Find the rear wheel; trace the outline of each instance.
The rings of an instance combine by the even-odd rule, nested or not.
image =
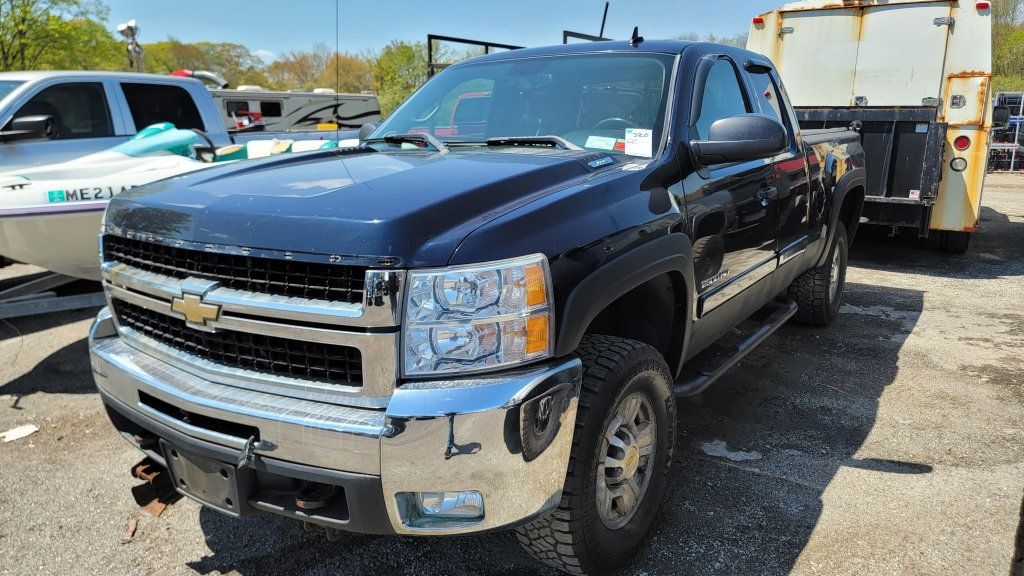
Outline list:
[[[579,347],[585,368],[567,477],[558,507],[547,515],[515,530],[523,548],[538,560],[572,574],[606,574],[624,566],[646,539],[665,491],[675,438],[675,404],[668,367],[659,353],[650,346],[627,339],[605,336],[586,336]]]
[[[838,316],[845,284],[848,254],[847,235],[845,227],[842,223],[837,223],[833,243],[824,264],[806,271],[792,282],[787,291],[788,296],[798,303],[798,311],[794,318],[798,323],[820,326],[828,325]]]

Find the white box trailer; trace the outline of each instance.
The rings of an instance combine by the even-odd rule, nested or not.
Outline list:
[[[867,157],[868,187],[864,215],[870,223],[902,228],[913,228],[934,247],[955,252],[965,251],[978,223],[992,121],[990,101],[991,61],[991,2],[987,0],[805,0],[756,17],[752,21],[747,48],[768,55],[778,68],[804,128],[839,127],[859,121]]]

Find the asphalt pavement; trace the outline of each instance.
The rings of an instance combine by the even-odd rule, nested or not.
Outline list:
[[[840,319],[830,328],[784,327],[707,393],[682,405],[672,486],[649,544],[625,575],[783,574],[960,574],[1008,576],[1024,550],[1021,536],[1024,469],[1024,177],[989,176],[980,230],[967,255],[922,252],[913,241],[874,234],[859,236],[852,251],[845,304]],[[129,491],[137,482],[128,471],[141,457],[110,427],[92,382],[85,337],[95,309],[0,321],[0,432],[31,423],[40,429],[32,435],[0,445],[0,574],[372,574],[376,575],[551,574],[522,555],[510,533],[432,539],[346,535],[333,543],[289,520],[275,517],[233,519],[181,499],[156,519],[137,508]],[[0,284],[39,270],[16,264],[0,270]],[[138,523],[132,538],[124,539],[128,525]]]

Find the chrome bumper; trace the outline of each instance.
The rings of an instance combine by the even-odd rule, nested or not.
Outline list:
[[[388,519],[396,534],[453,534],[489,530],[520,523],[549,511],[558,503],[567,469],[582,373],[580,360],[572,359],[521,371],[467,379],[410,382],[396,388],[384,410],[351,407],[284,396],[209,381],[134,348],[118,336],[108,309],[102,310],[90,332],[90,352],[94,375],[102,396],[136,412],[134,420],[154,423],[150,431],[168,428],[194,439],[241,451],[247,439],[189,423],[164,408],[168,407],[260,430],[257,457],[334,471],[379,476]],[[414,493],[473,490],[483,495],[484,515],[479,520],[425,520],[414,514]]]

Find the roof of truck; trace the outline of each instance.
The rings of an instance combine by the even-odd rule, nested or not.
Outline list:
[[[634,47],[626,40],[621,41],[606,41],[556,45],[532,48],[526,48],[493,53],[476,57],[466,61],[474,63],[486,61],[492,61],[554,55],[633,51],[638,52],[652,52],[672,54],[679,54],[687,47],[695,43],[681,40],[644,40]]]
[[[85,70],[77,71],[30,71],[0,72],[0,80],[33,81],[54,78],[63,78],[68,77],[81,78],[132,80],[188,81],[190,82],[198,80],[167,75],[127,72],[93,71]]]

